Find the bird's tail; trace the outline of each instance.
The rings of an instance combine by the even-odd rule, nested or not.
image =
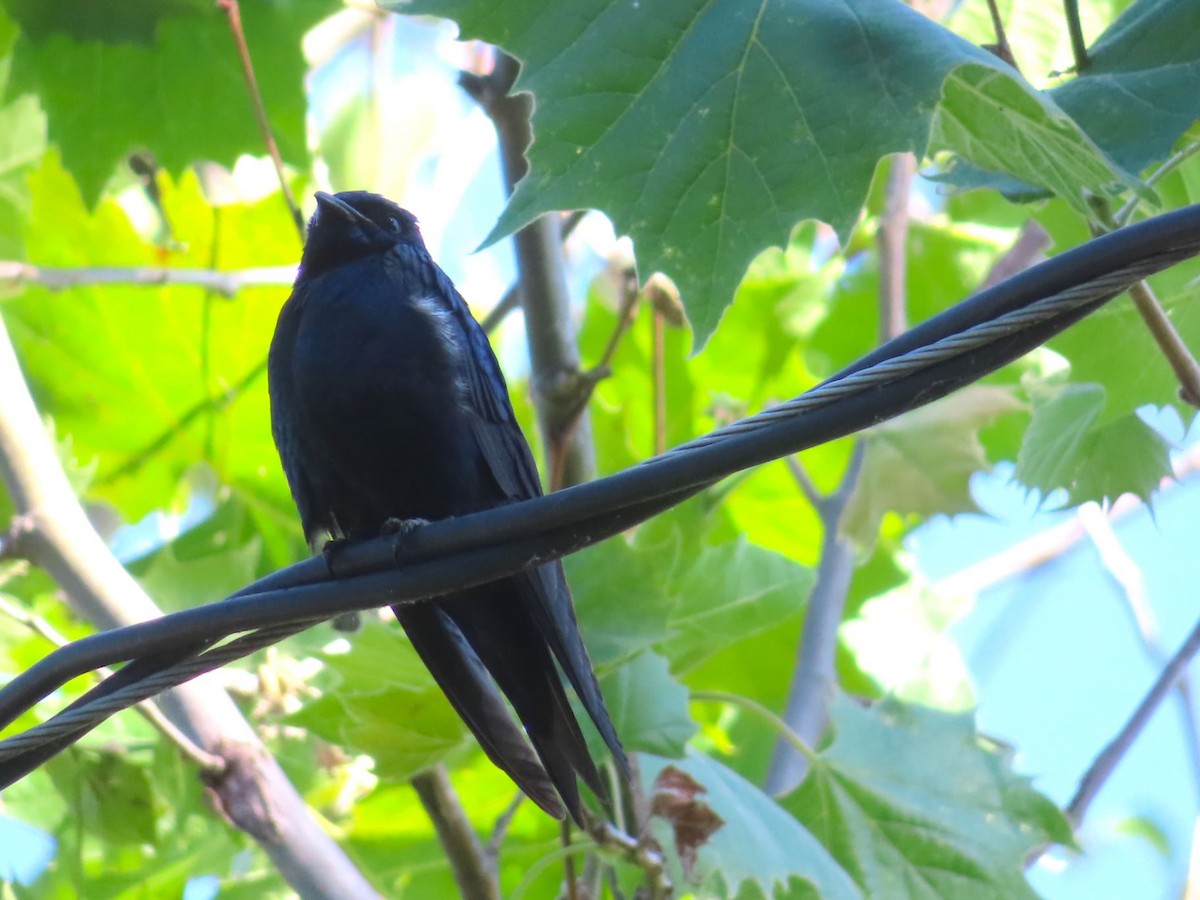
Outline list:
[[[539,607],[565,605],[573,627],[569,596],[547,596],[519,576],[427,602],[399,607],[394,610],[423,661],[493,762],[510,776],[524,792],[549,814],[562,818],[563,808],[582,825],[582,807],[576,778],[581,778],[602,800],[608,797],[571,706],[554,658],[564,661],[562,636],[548,632]],[[567,655],[563,668],[610,747],[615,745],[618,764],[625,770],[625,758],[604,707],[577,629],[573,629],[576,652]],[[510,717],[499,692],[507,698],[524,728],[525,737]]]
[[[480,659],[450,616],[435,602],[425,602],[393,607],[393,611],[404,628],[418,654],[459,715],[468,726],[491,761],[508,775],[526,795],[551,816],[561,819],[565,813],[558,791],[520,729],[514,722],[497,687]]]

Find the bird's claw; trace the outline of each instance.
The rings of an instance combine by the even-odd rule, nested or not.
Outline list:
[[[349,542],[343,538],[329,538],[322,547],[321,551],[321,555],[326,566],[327,572],[330,577],[336,578],[337,574],[333,567],[334,559]]]
[[[418,518],[401,519],[397,518],[388,518],[383,524],[380,530],[380,537],[392,537],[393,558],[394,562],[399,563],[408,538],[422,527],[429,524],[429,520]]]

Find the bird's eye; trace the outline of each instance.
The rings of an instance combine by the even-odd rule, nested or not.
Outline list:
[[[389,217],[387,221],[388,226],[392,231],[399,232],[401,231],[401,222],[395,217]]]

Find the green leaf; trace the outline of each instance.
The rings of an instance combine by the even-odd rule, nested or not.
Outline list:
[[[180,558],[176,545],[168,545],[155,554],[143,571],[137,573],[139,582],[160,607],[168,612],[222,599],[254,580],[261,555],[261,541],[251,540],[242,546],[190,559]]]
[[[59,793],[73,802],[71,818],[106,843],[111,845],[153,843],[156,839],[156,814],[153,790],[145,766],[131,762],[125,753],[89,748],[50,760],[47,767]]]
[[[338,676],[339,685],[288,718],[292,721],[353,754],[364,753],[374,758],[376,775],[388,781],[406,779],[466,747],[467,731],[401,631],[374,620],[355,637],[349,652],[323,655],[331,671]]]
[[[577,603],[578,617],[591,654],[600,668],[628,659],[651,646],[670,661],[672,671],[690,670],[725,646],[773,626],[802,607],[811,588],[812,572],[779,554],[754,546],[740,536],[714,544],[705,543],[716,523],[708,519],[699,499],[663,514],[641,528],[632,542],[620,536],[567,559],[567,570]]]
[[[1029,780],[1011,772],[1010,753],[988,744],[976,733],[972,714],[948,714],[889,700],[869,709],[843,697],[836,700],[831,709],[834,742],[821,752],[804,783],[783,802],[852,876],[867,897],[956,898],[1035,897],[1023,874],[1029,853],[1050,843],[1073,844],[1068,824],[1059,809],[1030,786]]]
[[[1088,50],[1089,64],[1084,74],[1051,93],[1058,104],[1070,115],[1123,167],[1135,173],[1168,156],[1175,141],[1200,117],[1200,93],[1195,89],[1200,77],[1200,4],[1139,0],[1128,7]]]
[[[600,670],[625,662],[669,635],[668,620],[676,599],[665,587],[667,563],[662,554],[632,546],[624,537],[618,536],[563,559],[575,602],[577,618],[593,664]]]
[[[933,145],[952,150],[981,169],[1004,174],[1047,190],[1064,199],[1084,217],[1092,216],[1086,193],[1098,194],[1119,180],[1128,188],[1138,189],[1138,181],[1113,164],[1080,126],[1055,106],[1047,95],[1030,92],[1028,86],[988,67],[967,64],[947,76],[931,139]]]
[[[39,406],[53,413],[59,434],[71,437],[77,457],[98,467],[88,495],[111,502],[129,520],[172,503],[182,479],[198,462],[207,460],[221,483],[233,485],[261,506],[286,509],[292,522],[296,517],[271,439],[265,376],[266,353],[286,287],[246,289],[230,302],[195,288],[98,285],[55,294],[33,285],[4,302],[4,318]],[[295,262],[299,244],[276,195],[252,206],[229,205],[216,210],[204,201],[194,176],[188,175],[178,187],[163,183],[163,199],[181,246],[163,260],[163,252],[139,238],[118,203],[105,200],[90,215],[83,207],[77,190],[51,154],[29,179],[35,206],[24,237],[29,258],[40,265],[84,267],[160,265],[208,269],[214,257],[227,267]]]
[[[1168,444],[1162,436],[1132,412],[1098,425],[1106,400],[1105,389],[1098,384],[1069,384],[1046,397],[1035,397],[1032,419],[1017,459],[1016,478],[1027,486],[1037,489],[1047,498],[1055,489],[1066,489],[1069,505],[1115,499],[1124,493],[1132,493],[1148,503],[1162,479],[1171,473]]]
[[[1089,65],[1082,73],[1047,92],[1052,101],[1122,169],[1135,173],[1168,156],[1174,143],[1200,116],[1200,93],[1194,89],[1200,74],[1200,7],[1193,3],[1140,0],[1130,5],[1088,50]],[[1025,185],[967,168],[946,174],[944,181],[964,186],[999,188],[1016,197],[1030,194],[1030,184],[1055,190],[1047,181],[1034,179],[999,159],[992,166],[973,158],[982,168],[1016,177]]]
[[[681,762],[645,755],[639,759],[644,788],[649,792],[659,774],[668,764],[682,770],[707,790],[697,798],[725,821],[723,826],[699,847],[694,882],[707,885],[722,884],[726,888],[718,896],[736,897],[743,888],[753,885],[765,897],[774,897],[776,889],[800,881],[808,882],[825,899],[861,897],[853,882],[813,834],[755,786],[719,762],[691,750]],[[652,828],[663,847],[672,847],[671,833],[662,820],[651,819]],[[671,857],[677,884],[681,876],[677,858]]]
[[[489,240],[510,233],[544,211],[599,207],[634,241],[641,272],[664,271],[679,284],[698,345],[709,338],[751,259],[765,246],[782,244],[798,221],[811,217],[831,223],[844,240],[855,223],[879,158],[905,149],[923,155],[946,77],[967,62],[1003,81],[1018,77],[1005,64],[895,0],[852,0],[835,8],[820,0],[779,0],[755,5],[732,0],[700,5],[691,0],[633,4],[611,0],[527,0],[499,5],[478,0],[393,0],[393,9],[454,17],[465,34],[504,46],[524,63],[516,88],[536,95],[530,168]],[[1025,89],[1013,81],[1006,102]],[[846,124],[869,121],[869,129]]]
[[[41,157],[45,149],[46,121],[35,98],[23,95],[0,108],[0,253],[7,257],[23,257],[23,225],[31,203],[25,175]]]
[[[881,424],[865,432],[866,454],[858,485],[841,521],[841,530],[865,547],[874,544],[883,514],[889,511],[926,518],[939,513],[950,515],[977,510],[968,485],[972,475],[991,468],[979,438],[980,429],[1002,415],[1022,408],[1009,387],[973,385],[938,401]]]
[[[208,159],[231,167],[239,154],[262,154],[266,148],[254,114],[227,17],[216,4],[202,0],[177,0],[164,4],[127,0],[105,4],[103,13],[83,11],[75,0],[22,0],[9,6],[24,32],[15,46],[8,94],[37,93],[48,119],[50,139],[55,142],[90,207],[94,206],[119,161],[133,149],[148,149],[162,166],[178,177],[189,164]],[[299,40],[308,29],[341,6],[332,0],[256,0],[239,4],[260,92],[283,160],[297,166],[306,166],[304,63]]]
[[[642,751],[668,757],[683,756],[687,742],[697,731],[689,713],[687,689],[670,675],[666,660],[657,654],[646,651],[603,677],[600,682],[606,706],[624,746],[627,751]]]
[[[686,671],[697,666],[722,647],[768,629],[805,606],[812,584],[812,571],[780,555],[763,549],[738,538],[682,560],[670,589],[678,599],[669,620],[673,636],[658,646],[658,650],[670,659],[673,671]]]

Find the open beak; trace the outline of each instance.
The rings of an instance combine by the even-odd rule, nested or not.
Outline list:
[[[373,225],[372,221],[347,203],[339,198],[326,192],[318,191],[315,196],[320,214],[330,214],[335,215],[352,224],[365,225]]]

